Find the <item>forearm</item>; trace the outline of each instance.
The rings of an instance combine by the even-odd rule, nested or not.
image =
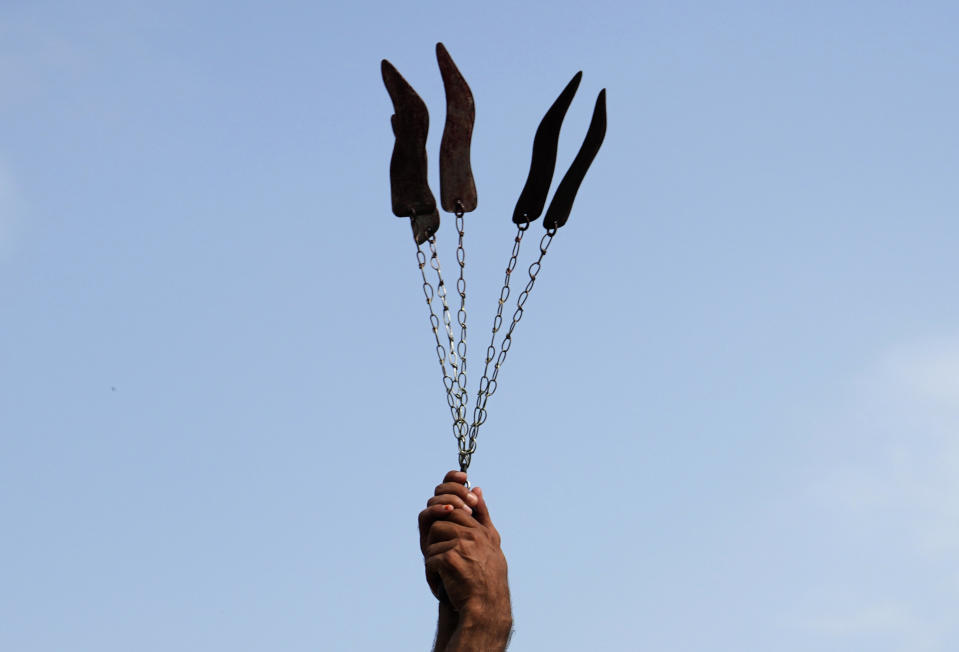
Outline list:
[[[434,644],[433,652],[445,652],[454,634],[458,624],[459,618],[455,610],[450,606],[448,602],[440,601],[438,611],[438,617],[436,638]]]
[[[512,617],[508,599],[498,605],[495,611],[486,609],[465,611],[459,615],[459,621],[454,632],[445,649],[446,652],[502,652],[506,650],[512,631]],[[444,649],[437,647],[437,651]]]
[[[466,474],[460,471],[450,471],[419,515],[420,546],[424,557],[427,584],[439,601],[437,632],[433,650],[437,652],[502,652],[506,650],[512,631],[512,622],[507,563],[501,548],[500,535],[493,525],[481,490],[477,487],[471,491],[465,486]]]

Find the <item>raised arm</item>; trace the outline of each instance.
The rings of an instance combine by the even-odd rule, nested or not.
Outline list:
[[[435,652],[502,651],[506,649],[512,629],[512,618],[507,576],[507,563],[500,547],[500,535],[493,525],[481,489],[466,490],[466,473],[450,471],[428,501],[427,506],[419,515],[420,544],[424,558],[427,582],[440,603]]]

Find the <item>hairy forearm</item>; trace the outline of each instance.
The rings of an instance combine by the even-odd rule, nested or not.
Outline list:
[[[419,516],[420,545],[424,558],[427,583],[439,602],[438,621],[434,652],[502,652],[507,648],[512,630],[512,622],[507,563],[501,548],[499,533],[493,525],[483,494],[478,487],[470,491],[466,485],[466,474],[461,471],[450,471],[438,487]]]
[[[439,603],[437,629],[436,638],[434,644],[433,652],[445,652],[454,634],[458,624],[459,618],[456,612],[449,603],[442,601]]]
[[[445,649],[446,652],[502,652],[506,650],[512,631],[512,618],[508,599],[498,605],[496,610],[484,609],[471,609],[460,614],[456,628]]]

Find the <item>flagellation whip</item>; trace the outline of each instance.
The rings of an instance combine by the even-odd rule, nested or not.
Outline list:
[[[446,118],[439,156],[441,208],[454,216],[458,237],[456,255],[459,272],[455,287],[460,299],[454,322],[437,252],[436,235],[440,222],[435,199],[429,187],[426,145],[429,122],[427,105],[390,62],[384,59],[381,65],[382,76],[395,110],[391,120],[395,141],[390,164],[392,210],[395,216],[410,218],[420,275],[458,449],[460,470],[468,472],[480,427],[487,421],[487,401],[495,393],[500,372],[550,244],[560,228],[567,222],[578,190],[603,141],[606,129],[605,88],[599,93],[583,144],[558,186],[543,219],[544,232],[535,261],[530,264],[526,284],[518,296],[509,326],[496,342],[504,323],[503,310],[511,292],[511,279],[518,262],[522,240],[531,223],[543,213],[555,169],[561,126],[582,78],[582,72],[577,72],[548,110],[535,132],[530,171],[511,218],[517,229],[493,321],[482,377],[478,385],[471,420],[467,420],[467,329],[465,263],[465,214],[477,209],[477,194],[470,163],[470,148],[476,111],[471,90],[442,43],[437,43],[436,54],[446,94]],[[439,300],[441,319],[433,301]],[[436,276],[435,287],[428,277]]]

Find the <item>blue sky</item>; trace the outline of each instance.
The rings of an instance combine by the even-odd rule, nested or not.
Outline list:
[[[389,57],[429,105],[432,190],[445,100],[432,48],[443,40],[473,89],[478,112],[472,153],[480,208],[466,218],[472,391],[511,243],[510,216],[528,168],[533,133],[542,114],[575,71],[585,71],[561,138],[557,179],[579,147],[597,91],[608,88],[607,139],[548,255],[503,372],[470,474],[486,493],[509,560],[516,624],[513,649],[948,651],[959,646],[959,306],[954,297],[959,268],[958,8],[950,2],[726,3],[434,3],[77,3],[7,1],[0,8],[0,433],[0,648],[7,650],[343,650],[426,649],[434,627],[434,602],[422,578],[414,517],[456,456],[407,225],[389,212],[390,103],[378,70]],[[444,268],[454,267],[452,220],[444,214],[439,237]]]

